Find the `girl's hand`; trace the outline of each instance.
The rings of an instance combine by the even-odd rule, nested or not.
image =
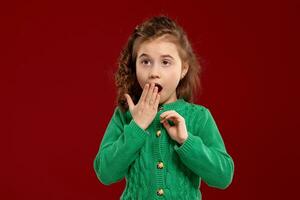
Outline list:
[[[142,93],[138,103],[135,106],[131,98],[128,94],[125,94],[126,99],[129,107],[130,112],[134,120],[141,128],[145,130],[151,123],[155,117],[156,116],[160,98],[160,96],[158,93],[158,88],[154,86],[156,85],[153,82],[151,85],[147,84],[145,85]]]
[[[175,111],[173,110],[169,111],[167,111],[163,113],[160,115],[161,121],[166,129],[169,135],[172,139],[176,141],[180,144],[183,144],[184,142],[188,137],[187,129],[186,128],[185,119]],[[167,120],[173,121],[172,122],[176,125],[172,126],[171,126]]]

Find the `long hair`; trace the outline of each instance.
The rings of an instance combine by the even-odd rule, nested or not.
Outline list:
[[[137,46],[147,40],[155,39],[166,34],[172,36],[174,42],[178,48],[179,55],[182,61],[188,64],[189,68],[187,73],[183,79],[181,79],[176,89],[177,98],[182,98],[188,102],[194,102],[194,94],[200,86],[200,81],[199,77],[201,68],[185,32],[183,30],[175,21],[165,16],[156,16],[149,19],[137,26],[130,36],[120,55],[118,62],[118,69],[115,75],[115,82],[117,89],[117,101],[118,105],[123,112],[127,111],[128,107],[126,99],[124,95],[126,92],[130,95],[134,103],[137,103],[142,93],[142,89],[137,80],[136,73],[136,66]]]

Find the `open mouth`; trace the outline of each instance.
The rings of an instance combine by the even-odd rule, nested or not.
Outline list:
[[[161,90],[164,88],[162,86],[157,83],[155,83],[155,86],[158,87],[158,93],[162,91]]]

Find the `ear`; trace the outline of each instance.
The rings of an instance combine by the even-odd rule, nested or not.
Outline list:
[[[181,79],[183,79],[187,73],[189,68],[189,66],[187,62],[186,62],[184,63],[183,63],[181,75]]]

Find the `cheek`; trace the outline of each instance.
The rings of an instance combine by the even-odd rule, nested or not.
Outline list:
[[[180,71],[174,70],[170,71],[168,73],[168,78],[174,82],[175,82],[180,79]]]
[[[141,87],[143,88],[144,84],[145,86],[146,78],[146,73],[141,71],[137,69],[136,73],[137,79]]]
[[[172,87],[172,89],[177,88],[177,86],[180,80],[180,73],[179,73],[175,71],[176,72],[170,72],[168,75],[168,82],[170,86],[170,90]]]

